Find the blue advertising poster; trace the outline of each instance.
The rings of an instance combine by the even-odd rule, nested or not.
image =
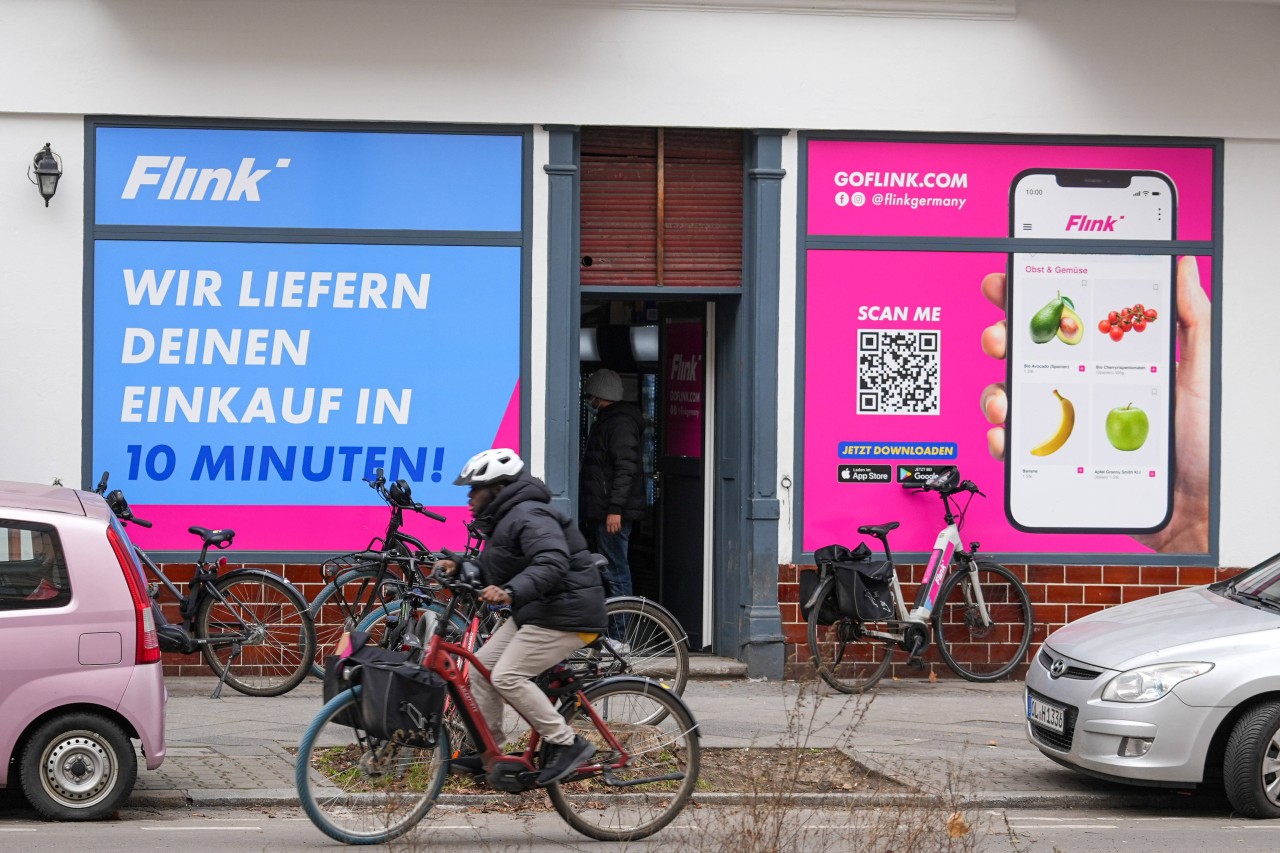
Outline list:
[[[94,459],[100,467],[163,483],[166,499],[176,503],[325,505],[351,501],[350,480],[370,477],[377,466],[416,482],[415,498],[428,504],[457,502],[451,474],[497,431],[519,377],[519,249],[507,247],[382,246],[100,241],[95,250]],[[471,345],[477,307],[484,306],[484,346]]]
[[[210,128],[98,127],[96,133],[95,219],[99,225],[136,225],[480,231],[518,231],[521,227],[522,137],[513,135],[222,129]]]
[[[520,447],[524,256],[523,135],[97,126],[92,275],[91,472],[106,471],[156,526],[135,534],[145,548],[189,551],[195,544],[187,526],[234,527],[237,548],[268,551],[358,551],[387,523],[386,506],[362,483],[380,469],[411,484],[414,500],[449,516],[455,546],[466,512],[466,490],[451,484],[466,458],[489,446]],[[399,232],[364,241],[362,229]],[[146,233],[110,230],[120,225],[147,226]],[[206,235],[192,227],[223,229]]]

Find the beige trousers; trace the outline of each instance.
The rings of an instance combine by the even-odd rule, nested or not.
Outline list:
[[[530,679],[564,659],[584,645],[578,634],[529,625],[517,628],[513,619],[508,619],[476,653],[476,658],[490,670],[491,676],[488,682],[474,674],[469,683],[471,691],[497,745],[501,747],[506,741],[503,725],[503,699],[521,714],[546,741],[565,746],[574,740],[574,732],[555,709],[551,701]]]

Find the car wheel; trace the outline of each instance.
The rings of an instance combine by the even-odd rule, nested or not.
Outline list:
[[[1280,702],[1269,702],[1249,710],[1237,721],[1229,737],[1224,757],[1223,778],[1228,798],[1235,811],[1252,818],[1280,818]]]
[[[73,821],[97,820],[112,815],[131,791],[136,780],[137,760],[132,743],[121,727],[107,718],[92,713],[73,713],[59,716],[41,725],[28,740],[20,764],[21,787],[32,807],[46,819]]]

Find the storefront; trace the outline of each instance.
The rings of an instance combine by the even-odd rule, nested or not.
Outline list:
[[[11,237],[3,276],[17,283],[6,344],[6,395],[13,407],[0,477],[91,486],[103,469],[156,524],[138,542],[181,563],[190,524],[236,528],[235,559],[274,563],[306,588],[323,556],[363,548],[385,524],[385,507],[363,483],[381,467],[449,523],[417,522],[412,531],[434,547],[464,541],[465,495],[450,483],[464,460],[483,446],[517,447],[566,511],[575,511],[580,442],[589,424],[579,387],[595,368],[615,368],[647,416],[648,512],[632,544],[636,588],[677,613],[695,648],[746,661],[754,674],[798,673],[805,656],[795,570],[830,542],[856,543],[856,525],[899,520],[894,554],[917,578],[942,521],[936,505],[901,488],[954,466],[980,487],[964,533],[1026,580],[1037,609],[1037,635],[1107,605],[1223,576],[1272,552],[1265,523],[1276,502],[1250,477],[1280,390],[1246,365],[1274,362],[1277,346],[1251,319],[1278,310],[1263,221],[1280,183],[1280,129],[1258,109],[1247,122],[1186,80],[1178,99],[1136,82],[1070,102],[1081,84],[1036,46],[1052,31],[1063,49],[1082,51],[1088,3],[1003,2],[879,17],[846,3],[832,15],[697,10],[442,3],[395,13],[429,47],[377,51],[353,4],[335,3],[316,37],[326,56],[378,55],[382,88],[327,66],[283,94],[270,86],[313,54],[278,38],[254,60],[269,92],[244,86],[244,65],[205,45],[173,58],[129,50],[140,25],[157,38],[197,24],[227,35],[229,25],[184,12],[157,21],[137,2],[70,28],[59,80],[76,81],[51,115],[15,94],[0,125],[6,147],[51,143],[65,174],[47,210],[15,188],[0,210]],[[1264,26],[1280,11],[1231,4],[1212,35],[1198,29],[1215,3],[1138,1],[1109,13],[1117,33],[1146,20],[1156,42],[1196,36],[1232,46],[1245,65],[1270,62]],[[515,16],[550,43],[591,47],[603,33],[625,48],[577,69],[562,50],[533,56],[494,22]],[[919,59],[874,93],[839,83],[910,43]],[[624,73],[633,52],[686,40],[707,47],[635,81]],[[83,85],[88,41],[112,57],[109,92]],[[1028,56],[1022,75],[991,92],[996,47]],[[1267,100],[1255,76],[1214,70],[1244,105]],[[720,78],[729,35],[738,52],[784,59]],[[1143,59],[1097,43],[1081,57],[1136,73]],[[284,4],[268,4],[251,43],[289,31]],[[956,40],[989,48],[972,68],[954,65]],[[509,67],[457,50],[480,37]],[[987,340],[1009,311],[1006,359]],[[1128,328],[1113,338],[1109,315],[1128,309]],[[1002,294],[982,285],[991,273],[1011,274]],[[172,75],[146,95],[139,82],[160,70]],[[1103,185],[1072,185],[1086,171]]]

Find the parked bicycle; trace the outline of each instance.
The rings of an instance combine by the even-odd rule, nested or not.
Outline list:
[[[390,515],[386,529],[381,537],[375,537],[364,550],[325,560],[320,569],[326,583],[312,600],[309,609],[316,627],[317,645],[310,672],[317,677],[322,677],[324,660],[344,632],[351,630],[371,613],[394,600],[394,595],[388,593],[387,582],[413,580],[406,577],[405,568],[408,559],[430,555],[430,551],[420,540],[403,530],[405,510],[442,522],[447,519],[413,500],[410,484],[402,478],[388,485],[383,469],[377,468],[374,479],[365,481],[389,507]]]
[[[439,589],[426,575],[413,573],[412,567],[431,563],[434,555],[422,542],[402,531],[404,510],[409,510],[443,522],[444,518],[412,500],[411,485],[400,479],[388,487],[383,470],[378,468],[374,479],[366,481],[390,507],[391,515],[384,536],[371,542],[368,550],[326,560],[321,569],[328,582],[311,602],[311,613],[317,627],[318,645],[311,673],[322,678],[324,660],[344,632],[356,629],[381,638],[388,630],[382,623],[399,612],[398,592],[406,587]],[[656,678],[681,695],[689,675],[688,638],[673,614],[656,602],[641,596],[612,596],[605,601],[613,636],[604,641],[612,654],[606,655],[606,675],[629,674]],[[477,643],[481,643],[501,625],[508,611],[495,607],[483,615]],[[471,560],[479,555],[484,539],[472,522],[467,522],[468,540],[462,556]],[[438,616],[443,612],[443,600],[435,608]],[[602,568],[601,575],[609,596],[608,582]]]
[[[458,607],[475,596],[481,586],[475,565],[464,563],[457,577],[443,580],[452,593],[442,619],[428,618],[432,631],[416,667],[417,654],[402,657],[409,664],[360,662],[353,658],[335,662],[335,676],[348,686],[326,703],[301,738],[294,778],[305,813],[326,835],[348,844],[380,844],[405,834],[435,805],[455,754],[444,712],[446,693],[470,739],[481,748],[487,785],[503,792],[519,792],[535,788],[542,763],[541,739],[532,728],[519,753],[508,754],[494,741],[471,695],[467,676],[486,678],[490,675],[469,649],[445,639]],[[674,820],[695,790],[699,775],[700,741],[696,722],[681,698],[652,680],[632,677],[609,678],[583,685],[562,665],[551,669],[537,680],[579,735],[592,741],[597,752],[567,778],[546,787],[553,806],[573,829],[598,840],[627,841],[651,836]],[[417,681],[423,689],[393,688],[392,692],[418,698],[382,703],[389,677]],[[402,716],[394,722],[387,719],[388,708]],[[397,670],[388,677],[376,670]]]
[[[808,623],[808,646],[819,675],[834,688],[844,693],[861,693],[875,685],[888,670],[895,648],[908,652],[908,664],[921,669],[925,652],[933,642],[946,665],[963,678],[984,683],[1004,677],[1025,659],[1034,624],[1031,602],[1024,585],[1008,568],[978,557],[980,543],[974,542],[964,551],[960,533],[972,497],[983,494],[971,480],[960,481],[958,471],[953,468],[922,487],[905,486],[913,492],[936,492],[943,502],[946,527],[939,533],[912,609],[907,610],[887,538],[898,522],[858,527],[858,532],[881,540],[885,561],[848,559],[850,553],[823,555],[812,594],[801,594]],[[958,495],[969,495],[961,508]]]
[[[193,576],[184,595],[144,550],[134,545],[134,551],[147,572],[156,580],[149,587],[162,651],[189,654],[201,653],[210,669],[219,679],[211,698],[219,698],[224,683],[249,696],[276,696],[290,691],[307,676],[317,640],[305,597],[288,580],[265,570],[242,568],[222,573],[226,558],[208,561],[209,548],[229,548],[235,536],[234,529],[214,530],[193,526],[188,529],[203,542]],[[152,522],[135,516],[120,488],[107,493],[109,472],[104,472],[96,488],[121,522],[151,528]],[[177,603],[182,622],[169,624],[159,606],[159,591],[162,586]]]
[[[570,660],[577,665],[599,668],[599,677],[631,675],[657,679],[680,696],[687,685],[690,665],[687,636],[672,613],[656,602],[640,596],[618,596],[606,599],[606,609],[617,636],[603,638],[598,645],[578,651]],[[356,623],[356,629],[380,639],[393,634],[403,611],[402,602],[390,599],[375,607]],[[485,606],[478,615],[479,623],[473,651],[497,630],[510,613],[509,608]],[[442,619],[445,605],[434,593],[423,594],[423,589],[432,590],[433,584],[420,580],[411,607],[429,607]],[[416,588],[412,582],[384,583],[384,596],[393,599]],[[474,559],[479,554],[479,540],[473,537],[463,555],[463,559]],[[458,628],[471,617],[464,611]]]

